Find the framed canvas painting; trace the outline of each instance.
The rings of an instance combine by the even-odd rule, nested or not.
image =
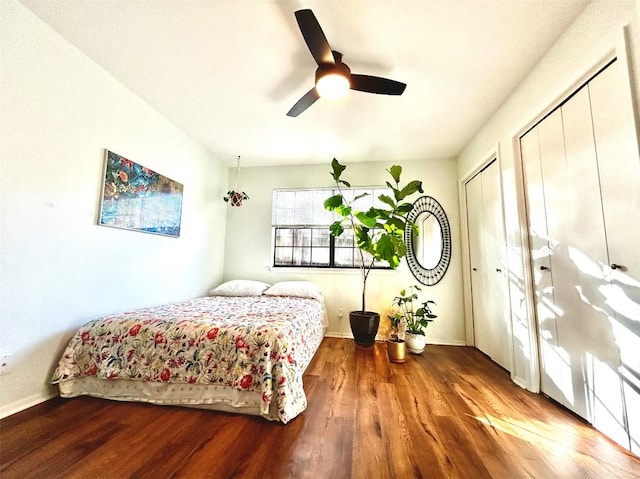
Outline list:
[[[105,149],[105,162],[103,187],[99,219],[99,225],[176,237],[180,235],[183,189],[183,185],[175,181],[111,151]]]

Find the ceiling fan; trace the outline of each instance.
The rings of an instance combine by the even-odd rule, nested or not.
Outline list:
[[[321,97],[339,97],[349,89],[370,93],[393,95],[402,95],[407,85],[390,79],[367,75],[353,74],[346,64],[342,62],[342,54],[332,50],[313,12],[309,9],[297,10],[295,15],[303,37],[313,57],[318,65],[315,75],[315,86],[296,102],[286,115],[294,118],[304,111]]]

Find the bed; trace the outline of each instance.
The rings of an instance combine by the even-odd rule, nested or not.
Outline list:
[[[62,398],[89,395],[109,399],[195,407],[263,416],[268,419],[287,423],[305,410],[307,404],[302,377],[324,336],[327,320],[322,294],[314,283],[303,281],[285,281],[270,285],[258,281],[234,280],[222,284],[207,296],[172,304],[111,315],[84,324],[69,342],[53,375],[52,383],[58,385]]]

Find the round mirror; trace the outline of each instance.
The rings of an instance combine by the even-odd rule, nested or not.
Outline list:
[[[407,262],[412,273],[419,282],[426,285],[434,285],[441,280],[449,266],[451,255],[451,236],[449,223],[446,215],[441,205],[433,198],[426,195],[417,199],[407,217],[407,225],[405,231],[405,242],[407,246]],[[412,227],[412,222],[418,230],[417,235]]]

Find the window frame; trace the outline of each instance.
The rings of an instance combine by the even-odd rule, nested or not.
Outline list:
[[[327,198],[338,193],[337,187],[319,187],[317,188],[293,188],[273,189],[272,194],[271,258],[271,268],[287,268],[323,270],[358,270],[362,267],[357,262],[358,248],[352,236],[351,240],[352,244],[350,247],[336,246],[337,240],[329,231],[329,225],[340,218],[333,212],[331,221],[327,224],[277,224],[277,201],[276,197],[277,193],[314,192],[327,191]],[[288,230],[326,230],[328,233],[329,243],[327,247],[329,259],[327,264],[319,263],[313,264],[313,232],[311,236],[311,242],[309,246],[299,246],[299,248],[310,248],[309,263],[295,263],[295,250],[296,246],[292,240],[290,263],[277,262],[277,253],[279,248],[288,248],[288,245],[278,246],[277,231]],[[352,260],[350,265],[336,263],[336,249],[350,249],[352,253]],[[380,194],[390,194],[389,188],[382,186],[362,186],[353,188],[353,190],[370,190],[375,201]],[[391,270],[387,263],[378,262],[371,268],[379,270]],[[325,248],[325,246],[319,246],[316,248]],[[345,232],[351,230],[345,228]]]

